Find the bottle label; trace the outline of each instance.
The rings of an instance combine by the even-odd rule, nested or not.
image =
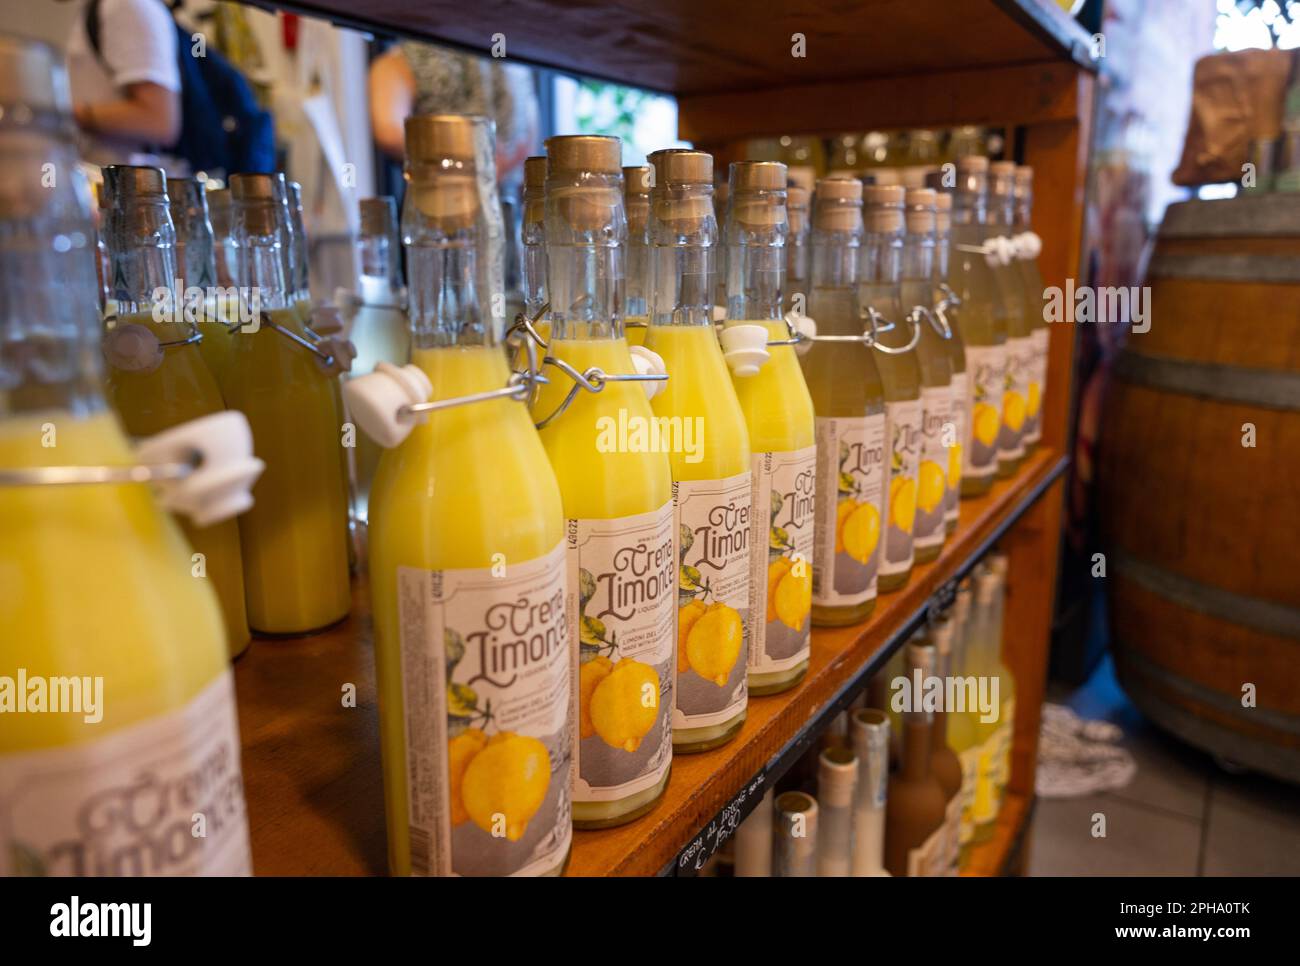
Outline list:
[[[947,474],[947,490],[945,498],[945,522],[956,522],[959,516],[960,487],[963,469],[963,461],[967,448],[969,408],[969,392],[967,372],[958,372],[953,374],[951,386],[951,396],[953,435],[954,442],[948,451]]]
[[[908,851],[907,864],[907,876],[912,877],[924,876],[928,877],[948,875],[946,865],[948,839],[946,822],[936,827],[921,845]]]
[[[404,706],[411,869],[415,875],[533,875],[551,870],[564,861],[571,835],[572,740],[571,689],[573,656],[565,610],[564,545],[541,557],[499,568],[432,570],[397,567],[400,650]]]
[[[914,561],[914,529],[919,507],[918,474],[922,451],[922,404],[920,398],[897,402],[888,402],[886,406],[889,424],[888,438],[891,442],[890,480],[885,498],[886,518],[884,553],[880,572],[882,576],[908,572]]]
[[[945,812],[945,855],[939,875],[954,876],[959,873],[959,854],[961,843],[961,832],[963,801],[962,790],[959,788],[949,801]]]
[[[953,423],[952,388],[950,384],[942,387],[923,387],[921,394],[921,453],[917,479],[916,513],[914,527],[914,540],[916,548],[928,548],[942,545],[946,535],[944,523],[948,490],[947,480],[950,457],[948,441],[955,440],[955,427]]]
[[[611,519],[569,519],[567,527],[567,614],[571,637],[579,640],[580,663],[575,691],[578,695],[579,720],[575,802],[617,801],[659,784],[670,767],[678,571],[672,500],[652,512]]]
[[[977,782],[971,817],[976,827],[995,820],[998,807],[997,789],[994,780],[997,760],[1001,743],[999,733],[995,729],[979,747]]]
[[[876,597],[883,531],[881,513],[888,467],[885,413],[862,417],[816,418],[816,511],[812,584],[812,600],[818,606],[835,607],[857,606]]]
[[[232,673],[225,670],[183,707],[80,744],[0,756],[0,874],[50,876],[250,875],[251,861]]]
[[[979,775],[980,746],[976,745],[966,749],[959,756],[962,769],[962,783],[959,795],[961,802],[961,817],[959,833],[959,843],[962,848],[968,846],[973,840],[975,822],[974,811]]]
[[[1015,712],[1014,699],[1009,699],[1003,703],[997,732],[998,742],[996,759],[993,764],[993,780],[997,789],[1003,789],[1009,782],[1011,762],[1010,758],[1014,733],[1014,716]]]
[[[727,722],[745,710],[747,702],[747,660],[751,620],[749,579],[752,542],[752,477],[749,471],[728,478],[709,481],[680,481],[673,484],[677,516],[678,591],[676,684],[672,726],[676,729],[709,727]]]
[[[970,428],[967,447],[963,462],[963,476],[976,479],[988,479],[997,470],[998,438],[1002,417],[1003,395],[1006,372],[1006,345],[984,346],[967,344],[966,351]]]
[[[1003,414],[998,439],[999,456],[1016,460],[1024,455],[1024,430],[1027,417],[1030,380],[1034,366],[1032,336],[1008,338],[1006,345],[1007,356],[1006,373],[1004,381]]]
[[[1026,402],[1026,416],[1024,434],[1024,443],[1035,444],[1040,441],[1042,433],[1041,407],[1046,384],[1049,343],[1049,333],[1047,327],[1039,327],[1032,330],[1030,337],[1032,349],[1032,366],[1030,371]]]
[[[753,507],[751,549],[750,597],[751,631],[748,666],[750,673],[774,673],[788,670],[807,660],[810,652],[811,609],[816,501],[817,449],[815,445],[797,451],[756,453],[753,457]]]

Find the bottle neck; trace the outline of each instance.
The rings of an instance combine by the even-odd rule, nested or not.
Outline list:
[[[656,257],[651,247],[646,243],[644,234],[630,232],[625,260],[625,293],[624,318],[645,318],[649,313],[649,291],[652,259]]]
[[[904,239],[900,275],[901,279],[914,280],[929,280],[933,277],[935,260],[935,237],[932,232],[922,234],[907,234]]]
[[[904,715],[903,752],[901,778],[911,782],[920,782],[929,778],[932,744],[932,735],[933,721],[931,715],[923,712],[910,712]]]
[[[546,260],[544,223],[541,219],[531,220],[526,217],[537,203],[525,199],[525,217],[521,232],[522,249],[521,278],[525,313],[531,319],[536,317],[547,303]]]
[[[479,247],[474,225],[457,228],[440,227],[429,220],[408,230],[404,239],[409,279],[408,294],[408,317],[414,344],[421,348],[446,347],[456,345],[496,345],[496,339],[482,300],[479,281]]]
[[[902,229],[895,231],[877,231],[869,229],[864,232],[859,261],[859,282],[864,285],[881,286],[895,285],[900,281],[903,244]]]
[[[1003,194],[999,193],[992,196],[989,206],[987,220],[991,226],[1001,230],[1001,234],[1006,234],[1013,228],[1015,221],[1016,200],[1013,194]]]
[[[656,188],[655,209],[668,213],[667,219],[653,218],[648,227],[650,289],[648,303],[650,320],[654,325],[712,326],[712,280],[714,276],[718,231],[713,212],[711,184]],[[629,295],[629,316],[632,301]]]
[[[812,233],[812,284],[815,289],[840,288],[853,288],[858,282],[860,250],[862,243],[861,231],[851,230],[815,229]]]
[[[805,212],[798,220],[804,227],[798,231],[792,226],[786,244],[786,278],[784,287],[786,291],[786,299],[788,303],[794,294],[802,294],[806,297],[810,281],[810,255],[808,217]]]
[[[105,213],[105,231],[108,254],[110,296],[116,301],[118,316],[152,312],[157,304],[169,307],[177,277],[176,236],[166,201],[123,199],[120,203]]]
[[[1028,192],[1022,192],[1017,195],[1015,212],[1014,227],[1021,232],[1031,230],[1032,222],[1032,194]]]
[[[933,271],[932,276],[936,284],[946,282],[948,275],[951,238],[950,230],[936,230],[933,260]]]
[[[242,298],[255,296],[259,308],[268,310],[289,308],[291,301],[287,272],[290,261],[285,252],[290,243],[277,202],[257,200],[238,204],[235,211],[232,237],[235,259],[235,276]]]
[[[360,235],[358,246],[360,269],[360,292],[363,302],[372,305],[391,305],[396,303],[396,295],[401,286],[397,246],[394,239],[384,234]]]
[[[769,192],[755,192],[753,201],[743,192],[737,192],[731,203],[726,232],[725,270],[726,274],[727,319],[739,321],[759,321],[780,320],[784,318],[783,289],[785,282],[786,255],[785,250],[788,232],[784,203],[765,205],[761,203]],[[734,216],[737,209],[755,209],[765,216],[762,220],[747,221]]]
[[[216,270],[214,244],[211,228],[203,209],[178,212],[173,208],[173,220],[176,230],[176,259],[184,286],[206,290],[216,284]]]
[[[548,182],[546,208],[546,262],[552,339],[604,340],[621,338],[625,295],[625,262],[627,247],[627,225],[623,202],[621,175],[586,173],[572,180],[566,175]]]

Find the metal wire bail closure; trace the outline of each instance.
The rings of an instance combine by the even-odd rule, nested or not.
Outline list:
[[[61,485],[151,483],[182,480],[195,472],[200,464],[199,450],[192,450],[188,459],[156,464],[143,463],[126,466],[90,465],[84,466],[55,466],[12,468],[0,468],[0,486]]]
[[[530,320],[523,312],[517,314],[513,323],[506,332],[505,336],[508,343],[517,334],[522,333],[528,337],[524,341],[525,345],[530,346],[535,345],[543,349],[549,348],[548,344],[535,327],[549,310],[550,305],[548,300]]]
[[[812,337],[806,335],[797,329],[789,314],[786,314],[782,320],[785,324],[789,338],[782,340],[767,340],[766,346],[796,346],[806,341],[809,341]]]
[[[666,373],[638,373],[616,374],[607,373],[596,366],[589,367],[585,372],[580,372],[564,360],[548,355],[542,361],[543,365],[551,364],[573,379],[574,384],[556,409],[542,420],[535,422],[535,428],[540,429],[544,428],[567,410],[581,389],[595,394],[602,391],[606,384],[614,382],[666,382],[669,378]]]
[[[904,318],[912,329],[912,335],[907,345],[896,348],[888,346],[880,342],[878,333],[892,331],[895,327],[894,323],[890,322],[877,310],[872,306],[868,306],[866,310],[869,335],[874,348],[886,354],[901,355],[913,350],[919,342],[921,330],[913,312]]]
[[[938,336],[949,341],[953,335],[952,329],[946,318],[938,315],[928,307],[917,305],[913,307],[911,315],[919,315],[925,317]],[[914,325],[920,325],[920,323],[912,320]]]

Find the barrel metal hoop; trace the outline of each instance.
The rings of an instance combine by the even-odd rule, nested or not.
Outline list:
[[[1182,607],[1228,623],[1240,625],[1263,634],[1300,642],[1300,609],[1276,602],[1248,596],[1193,580],[1138,559],[1122,550],[1108,555],[1116,572],[1131,579],[1148,591]]]
[[[1281,410],[1300,411],[1300,372],[1295,372],[1198,362],[1135,351],[1130,344],[1116,359],[1115,372],[1122,380],[1150,388],[1206,398],[1222,402],[1243,404]]]
[[[1151,258],[1147,272],[1148,279],[1171,279],[1226,282],[1300,284],[1300,260],[1293,256],[1233,254],[1180,254],[1156,253]]]

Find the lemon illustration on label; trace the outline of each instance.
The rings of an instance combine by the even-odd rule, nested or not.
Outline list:
[[[843,538],[846,521],[860,505],[855,499],[840,499],[837,505],[836,536],[835,552],[846,552],[846,546]]]
[[[645,735],[650,731],[657,717],[659,705],[659,680],[653,668],[635,659],[624,658],[597,683],[588,702],[590,720],[595,732],[606,744],[630,753],[636,751]]]
[[[693,621],[686,638],[686,649],[689,666],[701,677],[721,687],[726,685],[740,652],[743,634],[741,617],[735,609],[726,604],[719,602],[711,605]]]
[[[981,402],[976,404],[974,412],[974,435],[977,440],[987,447],[991,447],[997,435],[999,423],[999,414],[997,410],[991,403]]]
[[[881,528],[880,514],[875,505],[868,503],[857,503],[844,521],[841,532],[841,542],[848,555],[861,564],[865,564],[870,560],[878,545]]]
[[[688,637],[691,630],[708,609],[705,602],[694,600],[679,610],[678,621],[678,637],[677,668],[678,674],[685,673],[690,667],[687,648]]]
[[[946,480],[943,470],[938,463],[931,460],[926,460],[921,463],[919,471],[919,490],[917,501],[921,510],[926,513],[932,513],[943,501],[946,490]]]
[[[1024,398],[1019,392],[1009,391],[1004,394],[1003,407],[1003,418],[1006,425],[1014,434],[1020,432],[1025,421],[1026,413],[1026,403]]]
[[[775,595],[775,611],[781,622],[793,630],[800,630],[811,609],[812,584],[811,568],[805,565],[796,570],[788,565],[777,585]]]
[[[596,688],[613,670],[614,664],[608,657],[601,655],[581,664],[579,675],[579,702],[580,736],[584,739],[593,736],[597,733],[591,717],[591,700]]]
[[[551,762],[545,745],[538,739],[509,732],[498,732],[469,760],[461,783],[464,809],[479,828],[498,837],[504,832],[504,837],[513,842],[522,839],[529,822],[543,803],[550,783]],[[504,830],[499,826],[504,819]]]
[[[450,739],[448,743],[448,762],[450,785],[450,801],[451,819],[453,826],[458,826],[468,820],[470,816],[464,805],[462,794],[463,777],[470,762],[488,743],[488,738],[482,730],[477,728],[470,728]]]
[[[914,480],[899,476],[891,481],[889,498],[891,522],[900,530],[906,533],[912,533],[917,503],[916,484]]]
[[[781,581],[792,569],[792,562],[788,557],[782,556],[772,561],[768,566],[766,622],[770,623],[778,618],[775,598],[777,589]]]
[[[948,479],[950,487],[955,489],[959,486],[962,476],[962,447],[960,443],[955,443],[949,448],[948,465]]]
[[[1041,403],[1041,389],[1040,384],[1036,381],[1031,381],[1028,386],[1027,409],[1027,414],[1030,419],[1035,418],[1039,414]]]

